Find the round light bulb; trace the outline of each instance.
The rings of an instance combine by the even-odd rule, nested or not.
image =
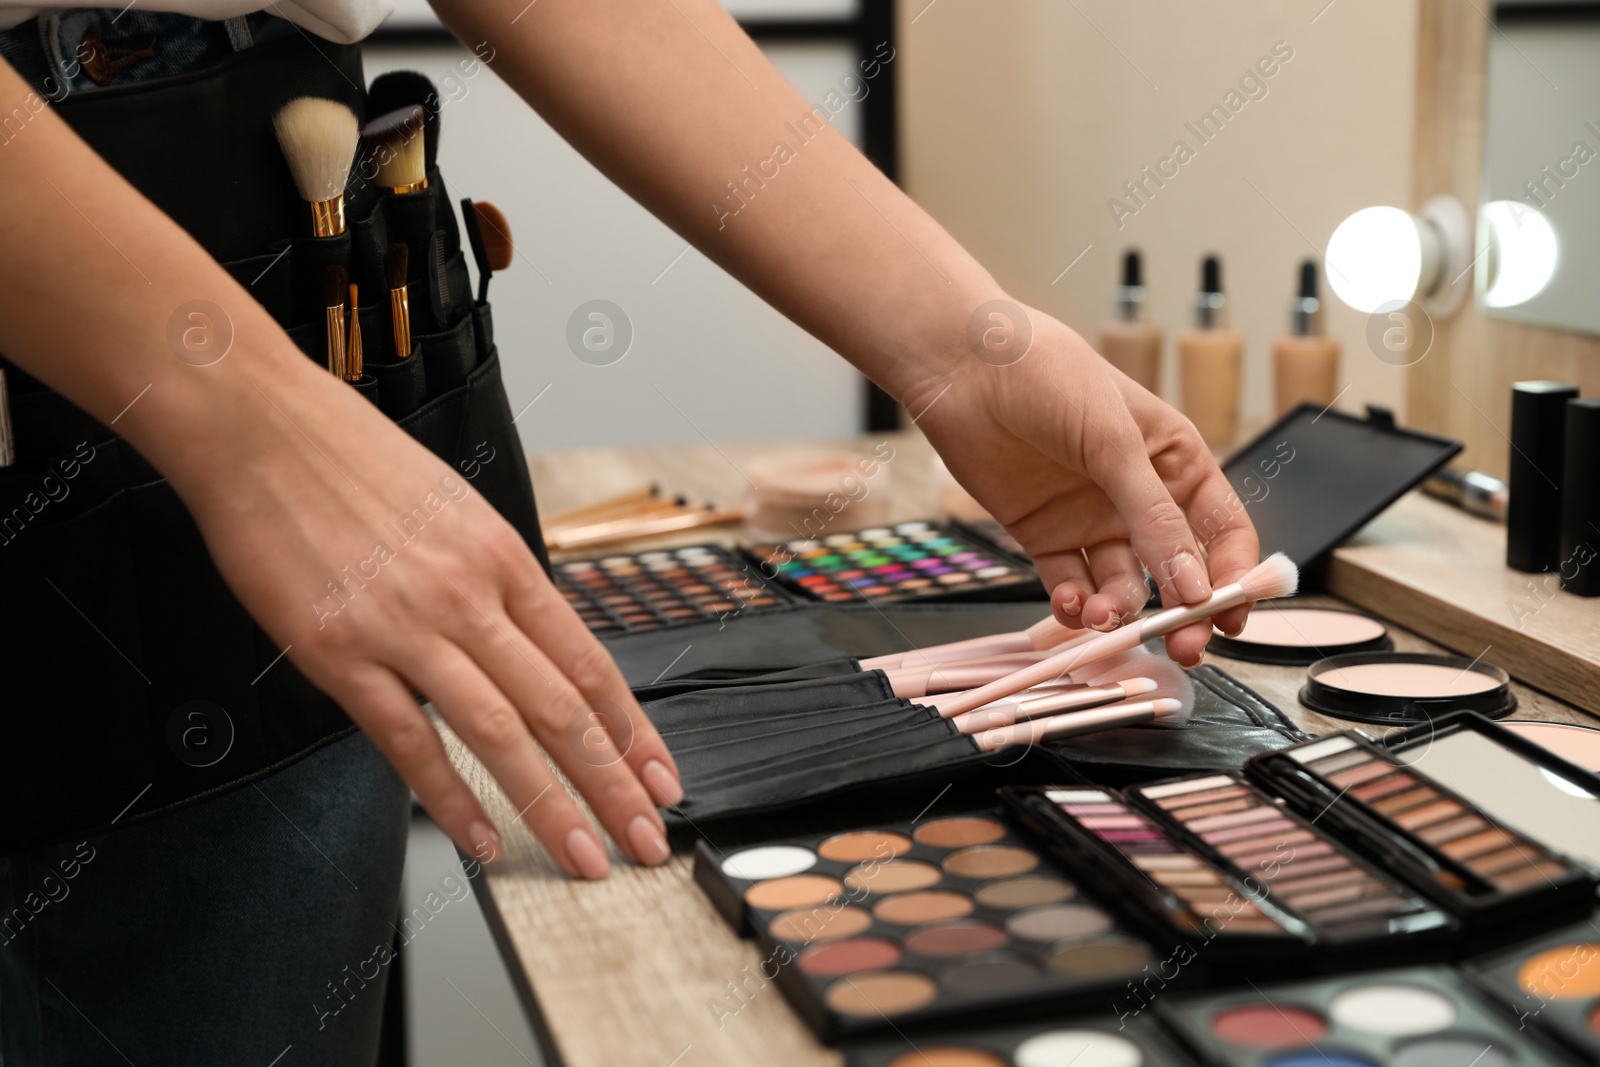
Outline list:
[[[1326,276],[1329,285],[1343,302],[1358,311],[1369,314],[1386,305],[1407,303],[1415,296],[1423,271],[1425,253],[1422,235],[1415,219],[1410,213],[1395,207],[1375,206],[1359,210],[1342,221],[1329,240],[1325,256]]]
[[[1558,259],[1558,242],[1553,229],[1545,215],[1518,201],[1493,201],[1484,206],[1482,216],[1494,247],[1495,271],[1483,297],[1484,304],[1489,307],[1512,307],[1526,302],[1544,289],[1554,274]]]

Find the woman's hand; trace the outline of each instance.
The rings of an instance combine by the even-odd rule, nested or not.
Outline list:
[[[1190,421],[1102,360],[1079,335],[1046,314],[1003,300],[983,304],[968,331],[970,348],[945,361],[945,373],[918,384],[903,398],[958,480],[1023,543],[1037,563],[1059,620],[1069,626],[1108,630],[1137,613],[1147,598],[1144,568],[1157,578],[1165,605],[1201,603],[1215,586],[1235,581],[1258,562],[1259,544],[1243,506]],[[1168,651],[1180,664],[1198,664],[1211,628],[1198,623],[1167,636]],[[1249,611],[1246,605],[1216,617],[1224,632],[1237,632]]]
[[[683,799],[672,757],[636,703],[609,656],[551,584],[520,536],[464,479],[386,420],[372,405],[294,352],[291,383],[262,384],[233,421],[241,436],[203,463],[168,462],[169,475],[199,524],[214,560],[243,604],[304,673],[343,707],[394,764],[442,828],[466,851],[483,858],[503,851],[483,808],[448,761],[444,746],[412,694],[420,691],[490,771],[525,821],[570,875],[598,879],[609,867],[605,850],[546,762],[552,759],[586,798],[613,838],[639,863],[658,864],[669,855],[657,806]]]

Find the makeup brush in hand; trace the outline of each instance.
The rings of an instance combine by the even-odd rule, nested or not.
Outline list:
[[[1074,671],[1092,662],[1135,649],[1142,643],[1248,602],[1292,596],[1298,585],[1297,567],[1284,555],[1277,552],[1248,572],[1240,581],[1218,588],[1201,604],[1168,608],[1135,620],[1118,629],[1073,642],[1070,647],[997,681],[966,692],[948,708],[954,713],[965,712]]]
[[[1181,707],[1164,713],[1163,724],[1180,726],[1194,704],[1194,685],[1187,672],[1165,655],[1139,651],[1095,664],[1077,677],[1082,680],[1076,684],[1036,687],[970,711],[951,716],[963,733],[975,733],[1059,713],[1132,700],[1150,701],[1166,699],[1176,700]],[[946,700],[935,698],[918,702],[945,712],[940,705],[953,703],[953,694],[945,694]]]
[[[412,351],[407,276],[409,261],[408,247],[403,243],[392,243],[385,251],[385,275],[389,293],[391,322],[396,358],[402,360],[408,358]]]
[[[344,193],[357,144],[358,126],[354,113],[341,102],[315,97],[299,97],[286,105],[274,116],[274,129],[300,195],[311,207],[314,235],[318,237],[336,236],[345,232]]]
[[[330,264],[324,272],[324,299],[326,326],[326,347],[327,369],[340,378],[345,378],[346,343],[345,324],[345,302],[348,290],[348,276],[344,267]]]
[[[361,130],[361,138],[366,141],[376,166],[376,184],[394,194],[406,194],[428,189],[426,173],[425,112],[421,105],[412,105],[388,112],[369,121]]]

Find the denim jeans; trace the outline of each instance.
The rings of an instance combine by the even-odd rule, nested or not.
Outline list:
[[[86,838],[0,856],[0,1062],[6,1067],[58,1067],[99,1064],[289,1067],[371,1065],[376,1057],[409,818],[409,790],[364,735],[358,732],[261,781],[156,818]]]

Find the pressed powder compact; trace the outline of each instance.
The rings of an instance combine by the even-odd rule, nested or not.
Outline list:
[[[1389,726],[1429,721],[1447,712],[1472,711],[1494,717],[1508,714],[1517,707],[1507,672],[1492,664],[1455,655],[1403,652],[1363,652],[1331,656],[1311,664],[1300,697],[1301,704],[1330,716]]]
[[[1532,1028],[1553,1037],[1589,1063],[1600,1062],[1600,924],[1593,918],[1574,927],[1526,942],[1492,955],[1468,962],[1465,973],[1495,1000],[1506,1007],[1522,1029]]]
[[[1418,967],[1338,977],[1286,985],[1262,979],[1249,988],[1216,994],[1158,999],[1154,1008],[1203,1062],[1218,1067],[1559,1067],[1566,1061],[1536,1037],[1519,1030],[1490,1006],[1455,972],[1439,967]]]
[[[1600,866],[1600,800],[1578,784],[1591,778],[1535,746],[1509,735],[1483,717],[1463,712],[1391,738],[1383,748],[1356,732],[1341,733],[1251,759],[1246,772],[1255,780],[1461,917],[1467,942],[1503,943],[1520,934],[1586,915],[1595,905],[1596,875],[1561,851]]]
[[[1258,609],[1249,614],[1243,631],[1232,638],[1215,630],[1207,650],[1230,658],[1261,663],[1303,666],[1334,655],[1361,652],[1386,651],[1392,648],[1387,628],[1382,622],[1358,613],[1333,609],[1284,607]]]
[[[762,945],[764,977],[776,980],[806,1023],[825,1040],[915,1026],[1023,1017],[1046,1007],[1096,1009],[1113,1002],[1131,977],[1159,961],[1152,950],[995,814],[984,813],[784,840],[721,854],[703,840],[695,848],[695,879],[716,907],[740,932],[753,932]]]

